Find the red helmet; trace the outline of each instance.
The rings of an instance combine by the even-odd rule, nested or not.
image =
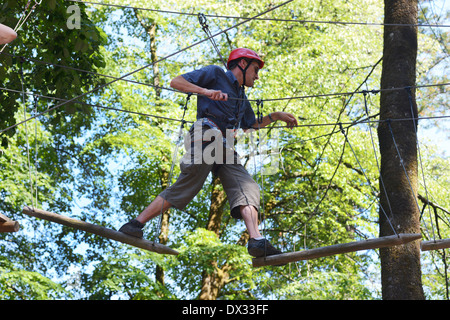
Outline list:
[[[237,48],[239,49],[235,49],[230,53],[227,64],[227,68],[228,68],[231,61],[241,58],[245,58],[257,60],[259,63],[259,68],[262,69],[264,65],[264,61],[259,57],[257,53],[252,50],[245,48]]]

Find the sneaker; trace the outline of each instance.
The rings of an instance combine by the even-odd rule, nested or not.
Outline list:
[[[143,238],[143,233],[142,229],[144,226],[145,225],[135,219],[132,219],[121,227],[119,230],[121,232],[129,235],[132,236],[140,238]]]
[[[279,254],[283,253],[282,252],[271,245],[269,241],[267,239],[263,239],[257,240],[253,238],[251,238],[248,242],[248,253],[254,257],[261,257]]]

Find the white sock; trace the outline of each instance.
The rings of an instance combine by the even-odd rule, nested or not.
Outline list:
[[[262,236],[261,237],[253,238],[256,240],[261,240],[266,238]]]

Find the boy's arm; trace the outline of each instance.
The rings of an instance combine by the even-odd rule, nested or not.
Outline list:
[[[203,88],[192,83],[186,80],[183,76],[179,75],[171,81],[170,86],[175,89],[187,93],[191,93],[203,95],[213,100],[220,100],[225,101],[228,99],[228,95],[219,90],[212,90]]]
[[[273,112],[268,115],[263,117],[261,122],[259,124],[258,122],[258,118],[257,121],[253,126],[254,129],[257,129],[262,128],[266,126],[275,121],[279,120],[284,121],[287,125],[287,127],[292,129],[293,127],[298,125],[297,120],[292,114],[285,112]]]

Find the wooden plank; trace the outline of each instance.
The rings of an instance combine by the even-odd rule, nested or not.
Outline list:
[[[20,228],[20,224],[16,221],[14,221],[10,219],[6,216],[0,213],[0,232],[17,232]]]
[[[20,227],[20,226],[19,222],[15,221],[7,221],[5,222],[0,222],[0,232],[15,232],[19,231]]]
[[[398,234],[400,235],[395,235],[365,240],[343,244],[338,244],[319,248],[287,253],[252,259],[253,266],[258,267],[270,265],[280,265],[301,260],[307,260],[351,252],[387,247],[404,244],[416,240],[421,239],[421,234]]]
[[[422,241],[421,244],[421,250],[423,251],[436,250],[450,248],[450,239],[438,239],[436,240],[426,241]]]
[[[11,219],[10,219],[6,216],[0,213],[0,222],[4,222],[11,221]]]
[[[23,208],[23,213],[35,217],[60,224],[94,234],[117,241],[157,253],[164,254],[178,255],[179,253],[175,250],[167,246],[143,239],[131,236],[115,230],[103,227],[83,221],[71,218],[65,216],[35,208],[33,209],[27,206]]]

